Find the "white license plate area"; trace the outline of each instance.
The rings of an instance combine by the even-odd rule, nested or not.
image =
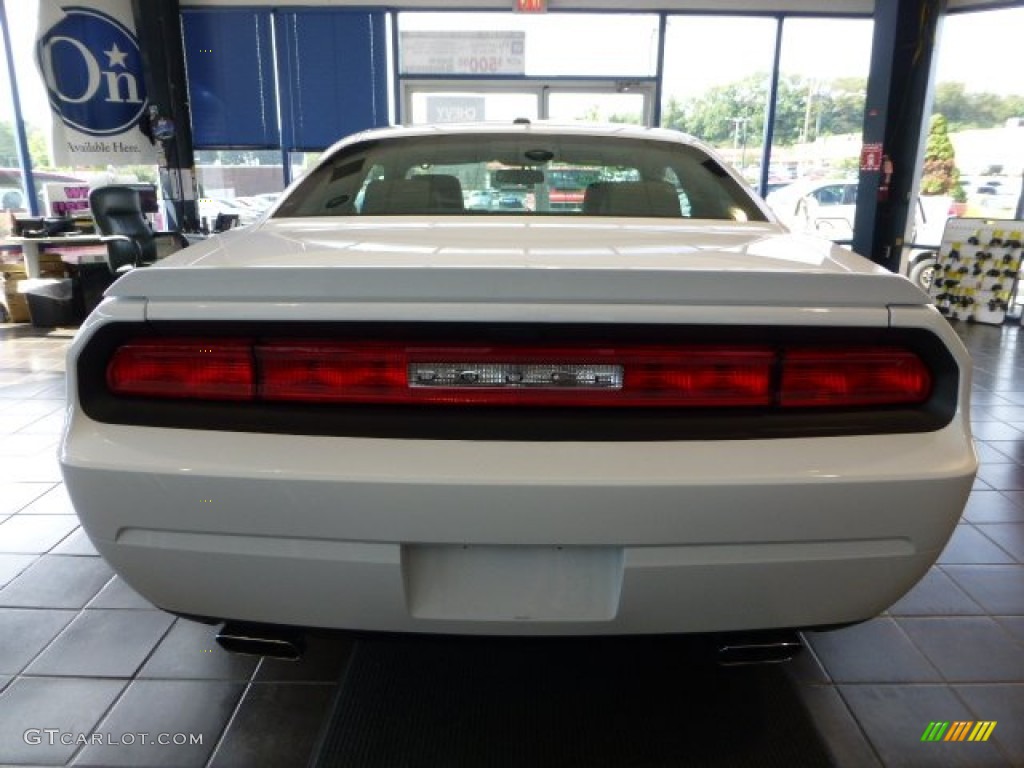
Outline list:
[[[437,620],[508,622],[609,621],[616,616],[622,579],[623,550],[615,547],[569,547],[438,545],[410,545],[402,547],[402,563],[407,605],[412,618]]]

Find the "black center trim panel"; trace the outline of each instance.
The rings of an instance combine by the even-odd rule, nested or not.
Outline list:
[[[533,323],[283,323],[158,322],[110,324],[99,329],[82,350],[77,363],[79,398],[85,414],[103,423],[186,429],[260,433],[438,440],[543,441],[629,441],[726,440],[926,432],[940,429],[951,421],[956,411],[959,370],[953,357],[937,337],[924,329],[661,325],[547,324]],[[922,406],[848,409],[810,409],[797,412],[755,408],[730,409],[499,407],[432,405],[314,405],[285,403],[215,402],[116,397],[108,391],[105,378],[106,365],[117,346],[134,337],[205,337],[368,339],[439,343],[570,344],[587,342],[651,344],[728,343],[782,345],[902,345],[915,351],[931,370],[935,381],[931,398]]]

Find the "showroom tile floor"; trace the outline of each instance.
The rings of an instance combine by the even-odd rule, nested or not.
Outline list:
[[[304,766],[307,762],[354,641],[335,637],[312,638],[307,656],[295,663],[230,656],[213,644],[212,628],[159,613],[111,572],[84,537],[60,480],[54,452],[62,422],[64,352],[74,332],[37,330],[25,325],[0,325],[0,765],[151,766]],[[982,464],[972,497],[950,545],[925,579],[887,613],[862,625],[831,633],[807,633],[809,651],[788,667],[817,727],[841,766],[1024,766],[1024,365],[1017,348],[1021,328],[956,325],[975,358],[974,427]],[[930,721],[997,721],[990,741],[983,743],[921,743],[921,735]],[[68,734],[185,734],[190,743],[171,746],[51,743],[45,728]]]

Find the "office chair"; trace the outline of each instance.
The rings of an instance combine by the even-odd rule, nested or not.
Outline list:
[[[106,246],[106,269],[91,269],[84,265],[79,268],[79,282],[84,311],[87,315],[100,301],[104,292],[116,279],[129,270],[151,264],[157,260],[157,238],[169,237],[173,239],[177,247],[187,247],[188,243],[184,236],[176,232],[154,234],[143,211],[139,190],[126,186],[112,185],[93,189],[89,196],[90,209],[100,238]]]
[[[149,224],[142,210],[140,195],[137,190],[124,186],[104,186],[90,191],[89,202],[96,228],[107,248],[107,265],[112,275],[118,275],[133,268],[154,263],[157,255],[155,239]]]

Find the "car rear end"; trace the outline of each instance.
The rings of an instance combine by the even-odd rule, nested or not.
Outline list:
[[[513,257],[468,260],[470,245],[571,241],[572,229],[538,233],[499,224],[439,232],[437,223],[384,221],[377,230],[310,233],[313,222],[294,220],[235,235],[170,269],[139,270],[122,280],[75,340],[68,359],[70,415],[60,454],[65,479],[84,527],[100,553],[142,594],[165,610],[214,618],[313,627],[412,632],[557,635],[705,632],[836,625],[870,618],[901,597],[933,564],[959,518],[977,468],[968,425],[969,360],[949,326],[907,281],[866,267],[853,257],[793,238],[777,243],[771,223],[726,227],[698,248],[694,228],[608,222],[584,265],[564,249],[520,248]],[[629,267],[613,266],[617,240],[644,245]],[[395,245],[406,236],[410,242],[469,243],[411,255]],[[261,259],[267,239],[292,243],[287,258]],[[667,250],[692,241],[688,267]],[[372,256],[352,257],[355,240]]]

